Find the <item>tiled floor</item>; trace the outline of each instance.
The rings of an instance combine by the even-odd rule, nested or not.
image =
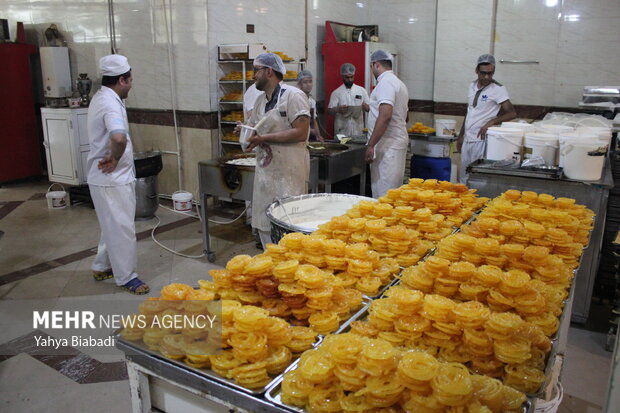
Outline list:
[[[99,229],[94,210],[86,205],[78,205],[59,210],[49,210],[42,195],[47,189],[47,183],[27,183],[0,186],[0,230],[5,232],[0,239],[0,349],[7,342],[33,333],[31,325],[11,319],[11,309],[30,300],[48,299],[47,303],[65,304],[73,300],[96,300],[104,302],[135,299],[121,290],[110,280],[96,283],[91,277],[90,266],[93,258],[91,249],[96,247],[99,237]],[[12,357],[0,355],[0,412],[44,411],[49,412],[127,412],[131,410],[128,382],[117,367],[123,356],[117,349],[107,354],[96,353],[65,356],[55,359],[36,357],[23,353]],[[250,229],[240,221],[228,226],[211,226],[212,246],[218,257],[213,265],[204,258],[196,259],[177,256],[155,245],[150,236],[155,220],[136,222],[136,232],[146,234],[138,243],[138,273],[152,288],[151,296],[158,294],[161,287],[171,282],[196,283],[198,279],[207,278],[209,269],[222,266],[231,257],[239,253],[257,254]],[[603,350],[605,335],[571,327],[562,380],[565,393],[564,400],[558,411],[562,413],[592,413],[601,411],[607,390],[611,354]],[[157,212],[164,230],[155,237],[167,246],[188,255],[199,255],[202,251],[202,236],[200,223],[161,208]],[[81,375],[76,366],[89,366],[90,370]]]

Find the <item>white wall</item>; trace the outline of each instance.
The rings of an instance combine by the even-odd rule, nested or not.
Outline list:
[[[617,51],[620,37],[620,1],[616,0],[502,0],[498,1],[494,53],[498,62],[495,77],[508,88],[512,102],[516,104],[570,107],[576,107],[581,98],[583,85],[617,85],[620,81],[620,55]],[[446,102],[466,102],[466,82],[476,79],[474,72],[477,55],[491,51],[492,0],[471,0],[467,2],[456,0],[438,0],[437,41],[435,67],[434,100]],[[499,59],[539,61],[539,64],[519,64],[499,63]]]

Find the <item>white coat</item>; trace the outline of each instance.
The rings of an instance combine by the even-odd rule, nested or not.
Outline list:
[[[363,111],[361,105],[364,103],[369,104],[369,98],[367,92],[363,87],[353,84],[351,88],[348,88],[343,84],[332,92],[328,108],[336,108],[339,106],[349,106],[348,112],[342,113],[335,113],[334,134],[343,134],[347,136],[358,136],[363,133],[364,123]]]

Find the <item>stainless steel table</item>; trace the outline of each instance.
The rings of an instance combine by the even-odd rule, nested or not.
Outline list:
[[[479,195],[492,198],[497,196],[509,189],[526,190],[550,194],[556,197],[568,197],[576,199],[577,203],[585,205],[594,211],[596,217],[589,244],[583,254],[580,267],[575,280],[575,294],[572,311],[572,321],[584,323],[588,317],[594,283],[599,264],[607,209],[607,203],[610,189],[614,186],[609,157],[606,161],[601,181],[585,182],[566,179],[549,179],[520,176],[518,170],[508,169],[497,171],[490,169],[486,171],[480,168],[471,170],[467,184],[470,188],[477,189]]]
[[[348,149],[336,151],[328,151],[324,154],[311,153],[311,157],[318,160],[319,164],[319,178],[318,182],[324,185],[326,193],[331,193],[332,184],[359,175],[360,183],[360,190],[359,195],[365,195],[366,175],[366,164],[365,160],[366,144],[347,143]]]
[[[205,161],[200,161],[198,166],[199,172],[199,178],[200,214],[202,223],[203,241],[203,251],[210,262],[214,262],[216,258],[215,253],[211,248],[210,244],[209,229],[208,197],[211,196],[217,198],[221,197],[231,199],[251,202],[253,192],[254,170],[254,166],[239,166],[222,164],[217,158]],[[318,187],[319,163],[318,159],[310,158],[310,164],[309,187],[310,192],[316,192]]]

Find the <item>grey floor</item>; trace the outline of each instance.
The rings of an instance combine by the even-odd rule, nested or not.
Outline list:
[[[43,195],[49,186],[43,182],[0,186],[0,230],[5,232],[0,239],[0,310],[0,347],[7,342],[32,334],[32,325],[16,323],[9,318],[6,308],[22,305],[29,300],[52,300],[57,304],[78,300],[100,301],[127,300],[133,298],[110,281],[95,282],[91,276],[92,249],[98,244],[99,230],[95,212],[88,205],[76,205],[58,210],[49,210]],[[87,360],[92,368],[87,378],[65,360],[60,362],[22,353],[9,357],[0,355],[0,411],[5,412],[127,412],[131,410],[128,382],[121,373],[123,354],[116,349],[107,354],[91,353],[72,360]],[[236,224],[212,226],[211,232],[217,259],[212,265],[204,258],[186,258],[175,255],[155,245],[149,234],[138,242],[138,273],[152,288],[151,297],[157,295],[161,287],[171,282],[195,284],[197,280],[208,278],[208,269],[223,266],[230,257],[240,253],[257,254],[250,229],[241,219]],[[561,378],[565,393],[559,412],[592,413],[601,411],[608,386],[611,353],[604,351],[605,335],[571,327],[566,359]],[[199,220],[187,223],[184,216],[160,208],[157,213],[166,230],[155,237],[163,244],[186,255],[199,255],[202,250],[202,235]],[[156,224],[155,220],[136,222],[137,233],[148,231]]]

